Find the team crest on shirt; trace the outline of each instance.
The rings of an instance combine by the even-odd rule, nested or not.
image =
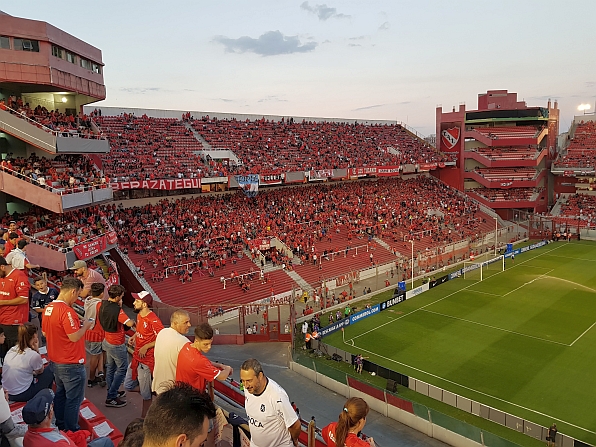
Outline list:
[[[46,309],[44,313],[45,316],[49,316],[51,315],[53,310],[53,306],[49,306],[47,307],[46,308]]]
[[[263,404],[261,404],[260,408],[261,412],[265,412],[265,405]]]

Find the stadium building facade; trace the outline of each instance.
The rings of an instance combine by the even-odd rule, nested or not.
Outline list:
[[[107,153],[110,149],[108,140],[102,137],[98,128],[83,112],[84,105],[105,99],[106,93],[103,77],[103,66],[101,50],[45,22],[14,17],[0,11],[0,152],[3,162],[0,171],[0,213],[27,212],[33,204],[53,213],[62,213],[111,201],[114,197],[110,185],[84,186],[74,179],[72,183],[55,181],[48,176],[40,179],[34,171],[37,161],[41,160],[59,175],[64,173],[66,156],[88,154],[92,159],[99,153]],[[29,244],[28,256],[43,267],[59,271],[63,270],[78,258],[89,258],[115,246],[115,233],[108,242],[106,238],[91,247],[86,246],[81,250],[44,244]],[[20,170],[21,164],[13,166],[9,161],[17,159],[26,164],[31,161],[32,169]],[[32,234],[31,241],[36,242],[36,236]]]
[[[550,99],[546,107],[528,107],[525,101],[518,101],[517,94],[503,90],[491,90],[478,95],[477,110],[467,110],[464,104],[445,112],[441,106],[436,109],[437,150],[455,156],[456,166],[447,166],[434,174],[445,183],[462,191],[498,212],[504,218],[511,218],[509,209],[522,209],[532,212],[545,212],[553,199],[550,175],[550,166],[557,153],[557,139],[559,128],[559,109],[556,101],[551,105]]]

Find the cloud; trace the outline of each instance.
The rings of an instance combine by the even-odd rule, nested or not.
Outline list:
[[[360,47],[361,45],[359,44],[349,43],[348,46],[353,47]]]
[[[321,21],[325,21],[331,18],[343,19],[347,18],[351,18],[351,16],[342,13],[338,13],[336,8],[327,6],[326,4],[318,4],[311,6],[308,1],[304,1],[300,7],[308,12],[316,15]]]
[[[368,36],[362,35],[360,36],[354,37],[350,37],[349,40],[363,40]]]
[[[388,104],[377,104],[375,105],[367,106],[363,107],[355,108],[357,109],[352,109],[352,111],[359,111],[372,109],[386,106]]]
[[[390,27],[390,23],[387,21],[386,21],[380,25],[378,29],[380,31],[384,31],[389,29]]]
[[[137,94],[153,93],[160,92],[164,92],[168,90],[164,89],[163,89],[159,87],[148,87],[144,88],[140,87],[121,87],[120,90],[128,93]]]
[[[288,100],[279,98],[279,97],[275,95],[271,95],[264,98],[259,99],[257,102],[261,103],[264,102],[272,101],[277,102],[288,102]]]
[[[596,81],[587,81],[586,83],[585,81],[585,86],[589,88],[591,88],[596,87]]]
[[[279,30],[266,32],[257,38],[243,36],[235,39],[224,36],[216,36],[212,40],[225,46],[225,52],[240,53],[250,52],[264,56],[268,56],[297,53],[303,53],[313,51],[317,46],[318,42],[310,42],[302,44],[297,36],[284,36]]]

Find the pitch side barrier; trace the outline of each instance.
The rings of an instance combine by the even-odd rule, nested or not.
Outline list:
[[[452,279],[458,278],[464,274],[484,266],[500,261],[499,257],[491,260],[490,260],[467,266],[417,287],[406,292],[398,288],[395,289],[392,298],[361,311],[349,317],[336,322],[321,329],[320,334],[324,337],[350,325],[390,308],[406,300],[417,296],[433,288],[441,285]],[[504,254],[505,258],[510,258],[512,254],[516,255],[522,253],[545,246],[550,241],[541,241],[534,244],[513,250]]]

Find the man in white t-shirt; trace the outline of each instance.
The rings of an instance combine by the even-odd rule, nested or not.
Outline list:
[[[289,400],[288,396],[284,389],[274,381],[265,376],[260,363],[255,359],[248,359],[242,365],[240,371],[240,377],[245,390],[245,407],[250,426],[251,438],[251,447],[266,447],[270,446],[291,447],[298,445],[298,437],[301,431],[301,423]]]
[[[157,395],[168,389],[176,379],[176,371],[178,355],[182,347],[190,341],[185,335],[191,326],[189,314],[183,310],[178,310],[171,314],[170,323],[170,327],[164,329],[159,332],[156,338],[154,350],[155,364],[153,374],[152,389]]]

